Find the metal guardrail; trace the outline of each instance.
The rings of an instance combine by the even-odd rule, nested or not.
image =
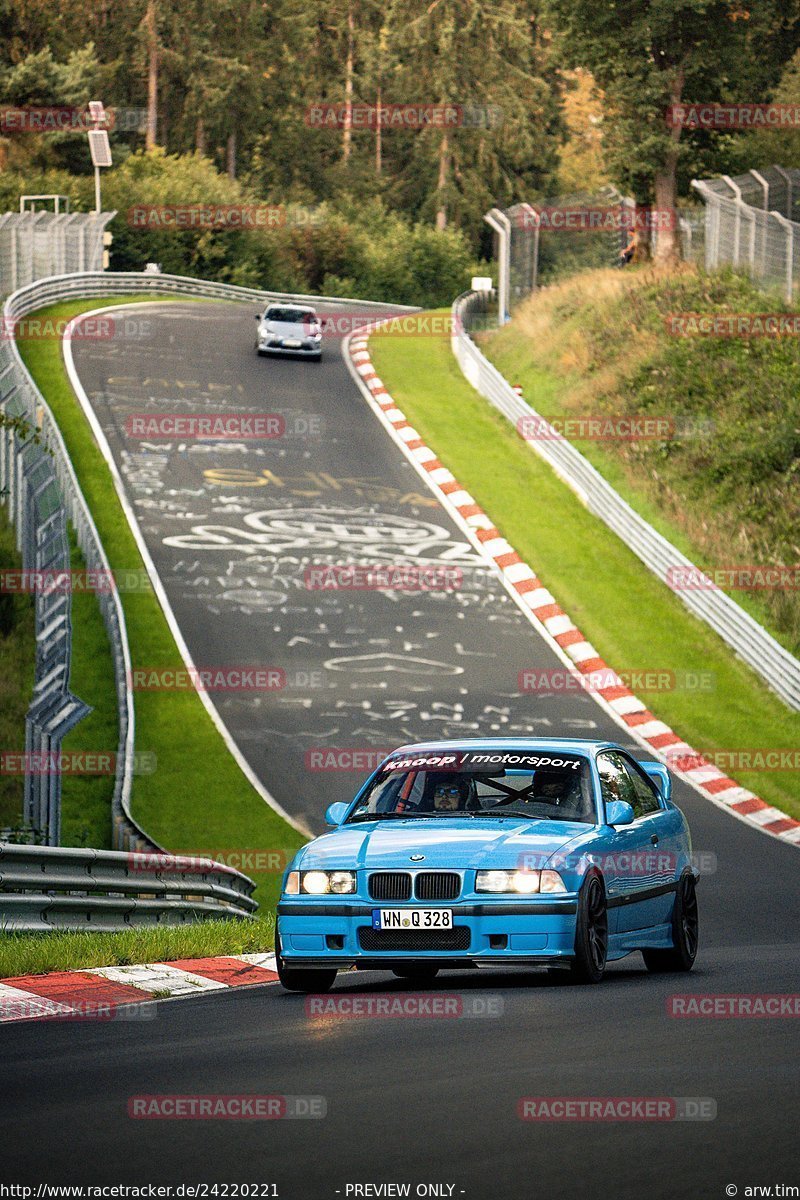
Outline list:
[[[662,582],[667,583],[671,572],[690,571],[698,577],[703,575],[684,555],[635,512],[575,447],[552,429],[552,437],[531,442],[535,450],[578,495],[590,511],[600,518]],[[688,609],[705,622],[794,710],[800,710],[800,662],[724,592],[712,587],[708,590],[683,589],[675,591]],[[472,314],[477,319],[485,313],[485,296],[470,291],[457,298],[453,306],[451,346],[462,372],[473,387],[516,426],[523,419],[533,419],[541,429],[549,429],[548,423],[517,394],[493,364],[488,361],[469,336]]]
[[[207,860],[164,855],[78,849],[32,847],[0,844],[0,931],[117,930],[132,927],[171,925],[221,918],[250,916],[258,906],[252,898],[253,882],[235,869]]]
[[[144,301],[150,296],[181,295],[220,300],[263,303],[273,300],[302,303],[334,303],[359,308],[374,308],[379,310],[418,311],[415,307],[348,298],[295,293],[290,294],[165,274],[141,274],[98,271],[51,276],[20,289],[9,298],[6,304],[7,316],[22,316],[38,308],[72,298],[89,298],[100,296],[140,295]]]

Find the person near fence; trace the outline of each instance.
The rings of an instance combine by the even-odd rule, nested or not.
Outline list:
[[[638,246],[638,233],[634,228],[628,229],[628,240],[619,253],[618,260],[618,264],[620,268],[627,266],[633,259],[636,253]]]

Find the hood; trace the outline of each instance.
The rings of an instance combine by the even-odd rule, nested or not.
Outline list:
[[[384,822],[345,825],[314,840],[300,851],[293,866],[302,869],[478,869],[488,866],[511,869],[518,867],[522,856],[531,856],[529,862],[544,866],[548,858],[569,844],[574,847],[597,836],[596,827],[577,823],[483,818],[436,818],[429,820],[389,820]],[[410,854],[424,854],[424,861],[411,863]]]

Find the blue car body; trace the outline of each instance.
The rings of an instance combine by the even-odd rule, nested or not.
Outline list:
[[[639,817],[612,806],[600,773],[630,754],[614,742],[561,739],[478,739],[453,742],[422,743],[395,750],[366,782],[350,805],[332,805],[336,828],[303,846],[287,869],[277,915],[278,950],[285,969],[386,969],[433,966],[448,968],[521,965],[568,966],[574,961],[580,894],[590,876],[600,878],[607,911],[607,960],[619,959],[636,950],[667,951],[674,947],[676,894],[688,875],[694,888],[690,833],[684,816],[671,800],[671,783],[665,768],[659,763],[637,764],[651,786],[654,802]],[[382,772],[405,756],[407,761],[432,762],[431,755],[479,753],[508,762],[521,753],[539,762],[578,760],[593,810],[581,820],[530,819],[513,812],[436,814],[436,820],[394,814],[395,820],[349,820]],[[528,869],[557,871],[564,890],[545,894],[489,894],[475,890],[479,872],[516,872]],[[403,909],[451,909],[452,930],[383,935],[380,909],[399,906]],[[341,871],[355,874],[355,891],[344,895],[286,895],[287,881],[298,873]],[[396,885],[375,876],[410,876],[409,896],[402,900],[381,898]],[[435,897],[447,875],[446,899],[417,899],[418,891]],[[438,876],[419,883],[420,875]],[[523,773],[509,769],[508,778]]]

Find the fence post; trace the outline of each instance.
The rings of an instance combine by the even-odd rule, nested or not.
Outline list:
[[[786,170],[774,164],[773,168],[785,181],[787,190],[786,207],[786,212],[784,215],[791,220],[792,208],[792,176]]]
[[[521,208],[533,216],[533,246],[531,260],[531,274],[530,287],[531,293],[536,291],[538,280],[538,266],[539,246],[540,224],[540,215],[529,203],[522,203]]]
[[[770,215],[786,230],[786,250],[785,298],[788,303],[792,302],[793,294],[794,224],[775,210]]]
[[[749,264],[751,277],[755,277],[755,256],[756,210],[745,205],[746,215],[750,222],[749,253]]]
[[[763,209],[766,217],[769,209],[770,191],[770,187],[769,183],[759,171],[750,169],[749,174],[761,185],[763,193]],[[766,253],[768,230],[767,220],[765,219],[762,239],[761,240],[761,267],[762,277],[766,270]]]
[[[734,197],[736,201],[734,232],[733,260],[732,264],[735,268],[739,266],[740,237],[741,227],[741,207],[743,204],[741,190],[738,184],[729,176],[723,174],[722,178],[734,193]]]
[[[499,327],[506,323],[509,304],[510,240],[511,225],[506,215],[496,208],[492,208],[484,217],[484,221],[498,234],[499,241],[498,254],[498,321]]]
[[[705,245],[704,249],[705,269],[710,271],[716,268],[718,259],[719,237],[719,207],[718,197],[710,190],[705,182],[697,179],[691,181],[691,187],[699,193],[705,205]]]
[[[691,261],[693,258],[693,230],[690,222],[683,218],[679,218],[678,223],[679,231],[682,236],[682,256],[685,261]]]

